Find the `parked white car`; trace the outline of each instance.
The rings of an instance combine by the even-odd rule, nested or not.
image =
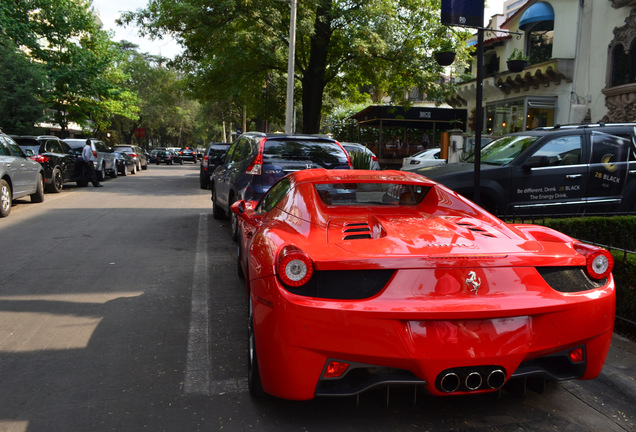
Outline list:
[[[14,199],[30,196],[32,202],[42,202],[44,199],[44,172],[41,165],[28,157],[14,140],[0,131],[0,217],[5,217],[9,215],[12,205]]]
[[[403,164],[400,170],[408,171],[420,168],[447,164],[447,160],[441,158],[441,148],[434,148],[432,149],[428,149],[417,153],[409,157],[403,158]]]

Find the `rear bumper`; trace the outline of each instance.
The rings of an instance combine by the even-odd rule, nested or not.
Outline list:
[[[568,294],[567,300],[556,305],[553,298],[542,307],[496,310],[488,306],[488,296],[465,297],[459,314],[450,304],[445,309],[430,307],[434,300],[409,300],[411,307],[381,299],[383,295],[364,301],[330,301],[297,296],[283,290],[275,276],[251,281],[256,340],[262,383],[267,392],[281,398],[303,400],[317,396],[354,394],[375,386],[391,383],[421,384],[432,395],[449,395],[440,385],[440,378],[449,371],[457,373],[463,382],[467,375],[476,370],[483,375],[484,384],[473,390],[460,385],[453,394],[494,391],[485,380],[492,371],[503,370],[505,381],[512,377],[540,375],[555,379],[591,379],[600,373],[609,349],[614,322],[615,296],[613,281],[603,288],[590,293]],[[323,378],[324,371],[330,359],[352,364],[346,375],[338,378]],[[585,361],[568,364],[568,351],[581,346],[585,354]]]

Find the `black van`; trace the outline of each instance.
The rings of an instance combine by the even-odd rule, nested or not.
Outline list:
[[[577,215],[614,212],[636,212],[636,124],[605,124],[601,123],[548,128],[511,134],[498,139],[485,146],[481,151],[479,204],[493,213],[499,215]],[[470,199],[474,198],[474,154],[464,162],[419,169],[414,171],[440,183]]]

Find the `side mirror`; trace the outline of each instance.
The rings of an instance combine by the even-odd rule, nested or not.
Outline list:
[[[232,212],[238,215],[241,215],[245,213],[246,209],[246,204],[244,200],[240,200],[232,204],[231,209]]]
[[[240,217],[246,220],[249,220],[253,222],[257,219],[259,219],[259,215],[254,214],[254,209],[258,203],[257,201],[250,201],[240,200],[233,203],[230,208],[231,211],[236,214]]]
[[[25,149],[24,152],[27,158],[28,156],[29,158],[35,155],[36,154],[32,151],[34,150],[29,149]]]

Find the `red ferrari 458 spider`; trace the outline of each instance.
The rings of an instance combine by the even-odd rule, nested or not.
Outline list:
[[[249,300],[249,389],[255,396],[264,392],[285,399],[305,400],[320,396],[353,395],[380,385],[411,384],[423,387],[432,395],[466,394],[495,391],[514,378],[539,377],[556,380],[591,379],[600,373],[610,346],[615,316],[615,289],[612,275],[613,261],[609,253],[542,226],[503,222],[458,194],[422,176],[402,171],[312,170],[294,172],[276,183],[260,202],[235,202],[231,209],[240,217],[239,272],[245,277]]]

